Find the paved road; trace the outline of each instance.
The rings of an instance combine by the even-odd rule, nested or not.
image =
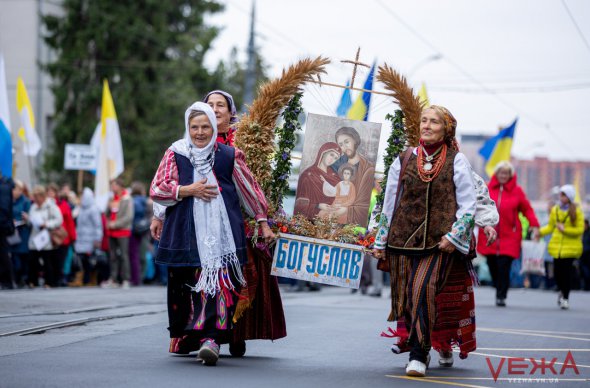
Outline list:
[[[175,356],[167,353],[168,340],[166,326],[165,287],[142,287],[129,290],[105,290],[96,288],[4,291],[0,293],[0,387],[208,387],[428,387],[441,386],[482,387],[543,386],[574,387],[588,386],[590,371],[590,293],[573,292],[570,311],[561,311],[556,307],[556,293],[534,290],[510,290],[507,309],[493,306],[493,290],[484,286],[476,290],[479,348],[465,360],[457,360],[454,368],[443,369],[437,366],[435,353],[427,379],[412,380],[403,375],[407,355],[393,355],[389,350],[389,340],[378,337],[385,326],[389,300],[349,294],[345,289],[325,288],[319,293],[283,293],[289,336],[273,343],[266,341],[248,342],[247,356],[242,359],[231,358],[226,347],[222,347],[222,357],[216,367],[206,367],[197,363],[194,356]],[[36,330],[37,334],[20,335],[24,330],[67,321],[74,325],[58,329]],[[543,356],[548,364],[556,357],[553,368],[534,369],[534,363],[540,364]],[[498,381],[493,380],[488,361],[492,368],[499,371]],[[513,378],[546,379],[541,381],[517,380]],[[521,357],[526,359],[509,361],[508,357]],[[566,360],[569,349],[572,356]]]

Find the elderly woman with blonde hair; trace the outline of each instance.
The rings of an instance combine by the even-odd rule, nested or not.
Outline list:
[[[486,244],[484,234],[481,230],[478,241],[477,251],[486,257],[494,285],[496,289],[496,305],[502,307],[506,306],[506,301],[510,280],[510,271],[513,260],[520,257],[522,236],[522,226],[518,214],[522,213],[529,222],[534,236],[538,235],[539,223],[524,191],[517,183],[517,178],[513,165],[506,160],[498,164],[488,185],[490,196],[496,203],[500,218],[496,229],[499,237],[493,244]]]

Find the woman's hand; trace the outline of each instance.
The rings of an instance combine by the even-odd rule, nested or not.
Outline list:
[[[261,236],[264,240],[266,244],[268,244],[277,237],[276,236],[268,225],[269,224],[265,221],[264,221],[259,222],[259,223],[261,234]]]
[[[444,235],[441,239],[441,240],[438,245],[440,250],[443,252],[448,253],[452,253],[456,248]]]
[[[325,183],[326,181],[325,177],[321,175],[320,174],[320,179],[323,180],[321,181]]]
[[[163,221],[154,217],[151,222],[150,227],[151,236],[156,240],[160,241],[163,225]]]
[[[556,226],[559,231],[563,233],[564,231],[564,224],[562,223],[557,223]]]
[[[372,252],[372,256],[379,260],[383,260],[385,256],[385,251],[384,249],[380,249],[374,248]]]
[[[495,241],[497,238],[497,233],[494,227],[490,226],[486,226],[484,229],[484,233],[487,238],[487,242],[486,245],[488,246],[495,242]]]
[[[327,204],[323,203],[319,203],[318,206],[319,209],[322,210],[330,210],[331,206]]]
[[[179,197],[182,198],[191,196],[202,200],[208,202],[215,198],[219,193],[217,185],[208,185],[206,177],[204,179],[198,182],[195,182],[190,185],[185,186],[181,186],[179,190]]]
[[[538,241],[540,240],[540,231],[538,227],[533,227],[529,229],[531,230],[531,236],[533,240]]]

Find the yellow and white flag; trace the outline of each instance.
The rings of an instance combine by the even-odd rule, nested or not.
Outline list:
[[[419,97],[421,103],[426,107],[430,106],[430,104],[427,92],[425,83],[422,83],[421,87],[418,93],[418,97]]]
[[[100,210],[104,212],[107,208],[110,192],[110,181],[120,175],[124,170],[123,151],[119,127],[112,97],[109,88],[106,78],[103,82],[103,93],[102,100],[101,121],[97,126],[91,141],[91,145],[97,150],[97,163],[95,181],[95,189],[96,203]]]
[[[30,156],[36,156],[41,149],[41,141],[35,129],[35,120],[33,112],[25,85],[21,77],[18,77],[17,82],[16,104],[21,123],[21,126],[18,131],[18,135],[23,142],[23,154]]]

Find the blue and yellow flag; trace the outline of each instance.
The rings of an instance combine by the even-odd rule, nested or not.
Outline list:
[[[351,97],[350,92],[349,85],[350,87],[350,81],[347,81],[347,85],[346,83],[347,88],[343,91],[342,95],[341,100],[337,108],[336,113],[338,117],[346,117],[349,110],[352,105]]]
[[[368,92],[362,92],[362,94],[358,96],[356,100],[352,106],[348,111],[346,115],[348,119],[357,120],[367,121],[369,111],[371,96],[372,93]],[[364,85],[364,90],[372,90],[373,84],[374,75],[375,67],[374,63],[368,75]]]
[[[9,109],[7,93],[7,88],[4,63],[2,53],[0,53],[0,175],[10,177],[12,176],[12,151],[11,128],[9,113]]]
[[[502,161],[510,161],[511,149],[513,141],[515,129],[518,119],[517,117],[512,124],[505,128],[500,129],[499,133],[484,143],[483,147],[479,150],[479,154],[486,160],[485,170],[490,178],[493,174],[495,166]]]

